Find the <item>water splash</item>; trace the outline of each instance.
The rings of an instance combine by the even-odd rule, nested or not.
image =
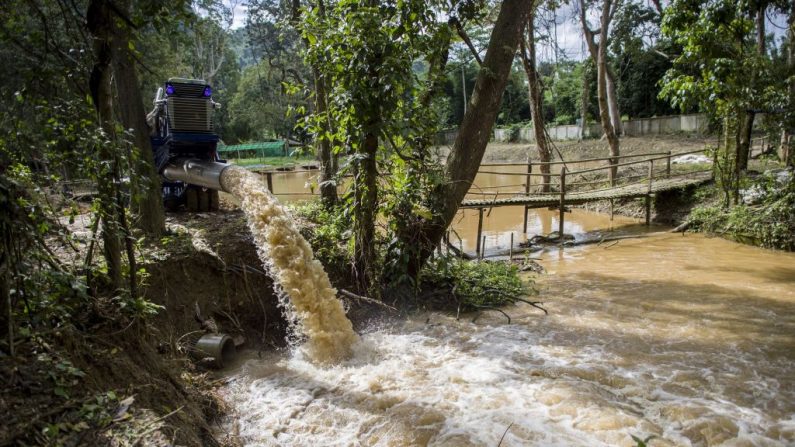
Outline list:
[[[336,292],[321,264],[315,259],[310,245],[301,235],[294,224],[294,220],[268,190],[266,186],[258,175],[241,168],[226,169],[222,178],[223,188],[241,200],[241,206],[247,217],[249,227],[254,237],[260,259],[274,280],[274,286],[287,312],[288,321],[297,321],[296,329],[308,338],[303,348],[312,360],[324,364],[336,363],[350,356],[352,351],[352,346],[358,338],[345,314],[342,304],[336,297]],[[282,298],[289,297],[289,304]]]

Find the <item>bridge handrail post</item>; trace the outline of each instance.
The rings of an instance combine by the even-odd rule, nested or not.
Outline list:
[[[525,188],[525,195],[529,197],[530,191],[532,168],[532,163],[530,158],[528,155],[527,162],[527,172]],[[524,210],[523,231],[526,235],[528,224],[528,206],[524,205]]]
[[[561,169],[560,178],[560,183],[559,224],[559,230],[558,232],[559,240],[562,244],[563,240],[563,235],[565,208],[565,193],[566,185],[565,187],[566,177],[566,168],[564,165]]]
[[[667,151],[666,166],[666,178],[670,178],[671,172],[671,150]]]
[[[531,185],[531,183],[532,165],[531,159],[528,156],[527,163],[527,172],[525,190],[525,194],[529,196]]]
[[[483,220],[484,208],[478,208],[479,213],[477,230],[476,241],[476,257],[480,260],[481,247],[482,249],[481,242],[481,236],[482,232]]]

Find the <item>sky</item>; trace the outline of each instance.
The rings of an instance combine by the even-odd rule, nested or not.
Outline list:
[[[575,2],[568,2],[562,4],[554,14],[554,20],[555,26],[552,27],[556,35],[559,58],[566,58],[579,61],[588,56],[584,42]],[[786,16],[779,14],[768,14],[767,27],[767,32],[775,35],[777,42],[786,34]],[[240,28],[245,25],[246,17],[246,9],[245,0],[224,0],[227,6],[234,9],[234,18],[232,29]],[[554,46],[549,43],[539,42],[537,53],[541,61],[554,61],[555,57]],[[589,21],[595,29],[598,22],[598,15],[596,11],[589,11]],[[551,13],[547,18],[548,23],[553,24],[553,17]],[[652,7],[652,1],[644,0],[647,5]],[[669,2],[663,1],[663,6]]]

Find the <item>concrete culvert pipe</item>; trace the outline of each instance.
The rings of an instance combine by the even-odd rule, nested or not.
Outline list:
[[[209,357],[214,359],[213,363],[216,367],[221,368],[228,364],[234,357],[236,353],[236,348],[233,339],[227,335],[223,334],[205,334],[197,340],[194,350],[194,356],[200,360]]]

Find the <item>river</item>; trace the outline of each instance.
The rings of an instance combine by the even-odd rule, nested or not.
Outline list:
[[[511,325],[498,313],[486,312],[473,323],[471,314],[459,319],[443,313],[423,313],[404,320],[373,323],[362,335],[350,360],[330,368],[316,366],[299,352],[245,353],[226,374],[230,381],[222,391],[233,411],[223,427],[228,435],[249,446],[305,445],[342,446],[635,446],[631,436],[653,437],[650,446],[795,446],[795,254],[769,251],[695,234],[672,234],[620,217],[613,221],[602,215],[575,210],[567,219],[567,230],[579,238],[591,237],[595,230],[637,233],[639,238],[576,247],[550,248],[535,254],[548,272],[532,278],[549,315],[522,304],[504,309],[513,317]],[[521,232],[521,212],[514,208],[495,209],[484,225],[491,247],[504,246],[508,234]],[[556,228],[554,212],[530,211],[531,233]],[[465,217],[456,224],[466,246],[471,225],[473,219]]]

